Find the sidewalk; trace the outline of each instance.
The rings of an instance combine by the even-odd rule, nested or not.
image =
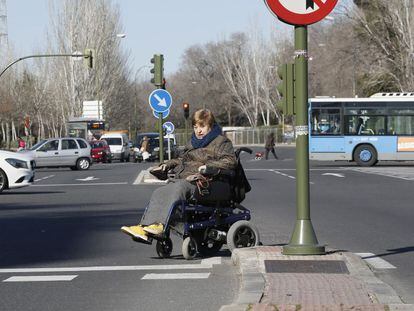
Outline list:
[[[241,283],[238,297],[231,305],[223,306],[219,311],[239,311],[244,310],[277,311],[350,311],[399,310],[410,311],[414,310],[414,305],[404,304],[394,290],[388,285],[379,280],[360,257],[350,252],[332,251],[326,255],[310,256],[286,256],[282,254],[282,246],[260,246],[259,247],[234,250],[232,254],[233,263],[237,266],[241,275]]]

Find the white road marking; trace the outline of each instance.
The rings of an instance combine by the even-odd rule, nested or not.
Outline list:
[[[345,178],[346,177],[342,174],[336,173],[324,173],[321,175],[326,176],[333,176],[341,178]]]
[[[145,170],[141,170],[136,179],[133,183],[135,185],[142,183],[142,181],[144,177],[145,173]]]
[[[400,179],[410,181],[414,181],[414,169],[411,167],[368,167],[362,168],[358,167],[354,167],[352,168],[348,168],[348,170],[356,171],[362,173],[371,174]]]
[[[396,269],[396,267],[391,264],[383,259],[372,253],[357,253],[355,254],[359,256],[371,266],[376,269]]]
[[[142,276],[142,280],[164,280],[189,279],[206,279],[209,277],[210,273],[174,273],[168,274],[146,274],[143,278]]]
[[[50,275],[48,276],[16,276],[10,277],[7,279],[3,280],[3,282],[37,282],[58,281],[71,281],[79,275]]]
[[[75,179],[81,181],[87,181],[98,180],[101,178],[97,178],[93,176],[91,176],[81,179]]]
[[[46,176],[42,178],[36,179],[35,178],[35,182],[48,179],[49,178],[51,178],[55,176],[56,175],[48,175],[50,176]]]
[[[120,185],[124,185],[129,183],[127,182],[116,182],[114,183],[92,183],[84,184],[86,183],[70,184],[45,184],[37,185],[35,184],[30,187],[57,187],[76,186],[101,186]]]
[[[349,168],[345,168],[341,167],[342,168],[321,168],[315,169],[311,168],[310,171],[340,171],[349,170]],[[273,169],[264,169],[266,168],[260,169],[246,168],[245,171],[270,171]],[[294,168],[288,169],[290,168],[278,168],[275,170],[282,171],[296,171],[296,169]]]
[[[293,176],[283,173],[278,170],[274,170],[270,169],[272,170],[267,170],[270,171],[288,178],[293,179],[295,180],[296,178],[297,177]],[[314,184],[313,182],[309,182],[309,184]]]
[[[4,269],[0,269],[0,273],[44,273],[69,272],[82,272],[105,271],[128,271],[163,270],[171,270],[175,269],[179,270],[196,269],[208,269],[212,268],[214,264],[221,264],[221,257],[211,257],[213,258],[203,259],[200,264],[167,265],[153,265],[131,266],[102,266],[80,267],[71,267],[49,268],[20,268]]]

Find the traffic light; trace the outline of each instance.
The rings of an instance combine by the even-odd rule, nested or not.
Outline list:
[[[277,89],[281,98],[278,105],[282,110],[285,115],[291,115],[295,114],[295,92],[294,85],[295,81],[294,76],[294,70],[295,72],[294,64],[283,64],[278,67],[277,73],[281,81],[278,85]]]
[[[185,102],[182,105],[185,119],[188,119],[189,117],[189,103]]]
[[[150,72],[153,74],[153,78],[151,80],[151,84],[152,82],[155,86],[160,87],[163,85],[163,66],[164,58],[162,54],[154,54],[153,58],[151,58],[151,63],[155,65],[154,66],[151,70]]]
[[[85,65],[91,69],[94,68],[95,62],[95,50],[93,49],[85,49],[83,54],[84,60]]]

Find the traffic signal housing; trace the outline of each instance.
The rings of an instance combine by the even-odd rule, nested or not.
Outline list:
[[[279,108],[281,109],[285,115],[291,115],[295,114],[295,73],[295,69],[294,64],[282,64],[277,68],[277,73],[281,81],[277,87],[280,96],[280,100],[278,103]]]
[[[151,83],[158,87],[162,87],[164,79],[163,78],[163,68],[164,58],[162,54],[154,54],[153,58],[151,58],[151,63],[153,64],[153,68],[149,71],[153,74],[153,78],[151,79]]]
[[[188,119],[189,117],[189,103],[185,102],[182,105],[185,119]]]
[[[96,50],[87,48],[87,49],[84,50],[83,58],[84,56],[84,62],[87,67],[91,69],[94,68],[95,64],[95,51]]]

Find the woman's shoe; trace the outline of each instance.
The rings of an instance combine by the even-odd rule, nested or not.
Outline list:
[[[133,238],[134,241],[141,242],[147,244],[151,244],[152,239],[150,239],[145,231],[144,231],[142,226],[141,225],[138,225],[134,226],[125,226],[121,227],[121,231],[129,235]]]
[[[159,236],[163,233],[164,229],[164,228],[163,224],[159,223],[156,223],[151,225],[143,227],[143,231],[151,235],[155,236]]]

